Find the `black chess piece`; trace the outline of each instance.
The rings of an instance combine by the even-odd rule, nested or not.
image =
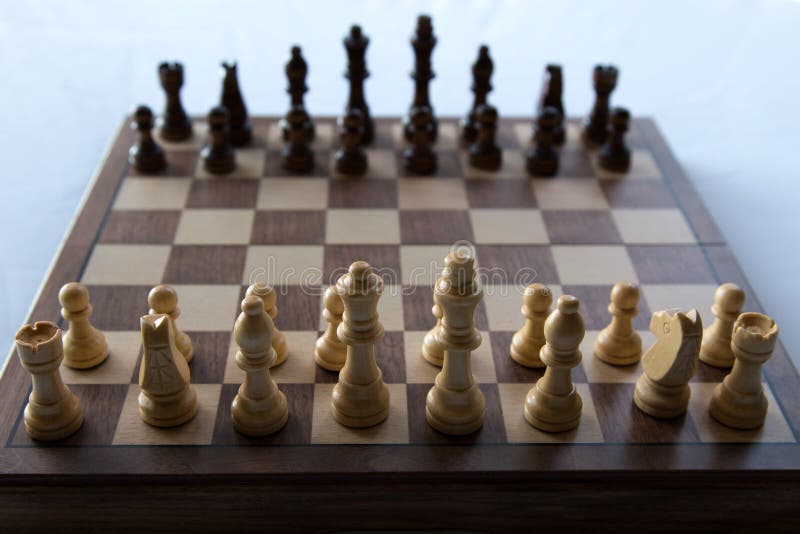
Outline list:
[[[201,156],[204,163],[204,167],[209,173],[216,174],[224,174],[232,172],[236,166],[234,149],[228,137],[230,128],[228,110],[220,105],[211,109],[208,115],[209,135],[209,142],[201,151]]]
[[[352,110],[357,110],[362,114],[363,132],[360,142],[365,145],[371,144],[374,139],[374,123],[365,99],[364,90],[364,80],[370,76],[366,64],[366,50],[369,44],[369,39],[362,31],[361,27],[353,24],[349,34],[342,40],[349,59],[345,76],[349,81],[349,94],[345,110],[345,116]]]
[[[416,32],[411,39],[411,43],[415,56],[415,70],[410,74],[415,83],[414,98],[408,114],[404,119],[404,135],[406,140],[411,141],[410,112],[415,108],[426,106],[431,110],[433,121],[433,135],[432,142],[435,142],[438,136],[438,123],[429,96],[429,83],[436,76],[432,69],[431,58],[433,49],[437,43],[437,39],[433,33],[432,21],[429,15],[420,15],[417,20]]]
[[[566,133],[564,125],[565,113],[563,102],[563,75],[561,66],[554,64],[548,64],[545,69],[545,74],[539,109],[540,115],[548,107],[555,108],[558,112],[558,121],[554,129],[553,134],[554,143],[559,146],[564,145],[566,138]]]
[[[430,109],[424,106],[412,109],[410,114],[412,135],[411,144],[403,153],[404,166],[406,171],[410,173],[424,175],[435,174],[437,167],[437,157],[435,152],[431,149],[432,127],[433,117]]]
[[[192,137],[192,122],[181,104],[180,91],[184,81],[184,73],[182,64],[177,62],[164,62],[159,65],[158,70],[160,82],[166,94],[166,106],[160,132],[162,138],[169,141],[182,141]]]
[[[462,143],[467,144],[472,143],[477,137],[476,117],[475,117],[477,108],[487,102],[488,93],[492,90],[491,79],[494,67],[493,62],[489,54],[489,50],[486,45],[482,45],[479,50],[478,57],[472,67],[473,82],[471,89],[474,94],[474,98],[472,106],[466,117],[461,122],[461,135]]]
[[[612,110],[608,130],[608,139],[599,152],[599,162],[602,168],[614,172],[625,173],[630,169],[631,161],[631,150],[626,146],[625,139],[625,135],[629,128],[630,118],[630,114],[628,110],[624,108],[618,107]]]
[[[154,116],[150,108],[144,105],[140,105],[136,109],[132,117],[131,127],[137,131],[137,142],[129,149],[129,162],[137,171],[147,174],[158,173],[166,168],[166,159],[164,151],[153,139],[152,132],[155,122]]]
[[[287,92],[290,96],[290,108],[285,118],[279,123],[284,141],[289,141],[292,126],[289,120],[289,114],[293,115],[295,120],[299,120],[298,117],[301,113],[303,118],[302,127],[307,142],[312,142],[315,137],[315,126],[304,104],[304,95],[308,90],[306,83],[308,68],[307,64],[302,55],[302,49],[298,46],[292,46],[290,53],[290,58],[284,67],[288,82]]]
[[[611,65],[596,65],[593,71],[593,83],[596,96],[594,105],[586,122],[584,132],[585,139],[590,143],[601,144],[606,141],[608,134],[607,124],[608,124],[610,101],[610,95],[616,86],[618,78],[618,72],[617,68]]]
[[[496,108],[488,104],[480,105],[476,111],[477,129],[477,138],[469,147],[469,164],[476,168],[484,170],[497,170],[501,167],[502,161],[502,153],[496,142],[498,115]]]
[[[223,62],[221,65],[223,76],[223,83],[220,104],[228,110],[230,130],[228,137],[231,144],[236,147],[244,146],[250,143],[252,139],[252,127],[248,115],[245,103],[239,86],[237,74],[237,62]]]
[[[335,152],[335,170],[341,174],[350,175],[361,175],[365,173],[367,169],[367,156],[361,142],[361,138],[363,134],[363,116],[360,110],[356,109],[350,109],[344,116],[339,118],[338,123],[339,131],[341,142],[341,147]]]
[[[536,120],[534,131],[534,146],[526,153],[526,168],[534,176],[554,176],[558,173],[559,161],[559,155],[555,147],[555,130],[560,122],[560,112],[554,107],[547,106],[543,108]]]
[[[285,119],[289,129],[289,137],[285,145],[282,150],[282,167],[290,172],[303,173],[311,171],[314,167],[314,156],[309,144],[307,125],[307,114],[303,108],[299,106],[293,106],[290,110]]]

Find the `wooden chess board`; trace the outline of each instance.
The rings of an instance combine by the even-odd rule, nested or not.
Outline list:
[[[244,529],[267,517],[277,527],[290,527],[295,516],[320,527],[365,528],[380,522],[379,509],[396,513],[396,526],[492,527],[492,513],[523,525],[539,507],[591,506],[596,513],[659,522],[666,510],[680,521],[708,515],[747,523],[746,503],[759,503],[761,510],[783,515],[797,503],[800,474],[800,379],[780,343],[763,371],[770,412],[761,431],[735,431],[713,421],[706,411],[712,390],[726,373],[700,363],[691,384],[692,400],[687,415],[668,422],[647,417],[632,405],[633,385],[642,368],[612,368],[592,356],[596,332],[607,324],[609,289],[618,280],[638,281],[643,295],[635,324],[648,347],[654,337],[646,330],[653,310],[697,307],[708,325],[713,293],[719,282],[734,281],[747,291],[746,311],[763,311],[733,256],[651,119],[634,119],[628,139],[634,151],[632,171],[623,176],[604,172],[580,142],[578,123],[571,120],[557,179],[531,179],[524,170],[524,150],[530,136],[529,119],[503,119],[498,135],[505,163],[499,172],[478,171],[467,166],[454,118],[441,121],[437,177],[412,177],[402,173],[399,119],[377,119],[368,175],[355,179],[333,175],[334,119],[317,118],[316,169],[307,176],[289,176],[280,168],[280,134],[276,118],[254,118],[254,145],[237,151],[237,171],[215,178],[204,173],[197,155],[206,135],[203,122],[196,119],[194,139],[184,143],[161,142],[168,154],[168,171],[156,176],[140,176],[128,166],[127,151],[135,137],[125,120],[33,305],[29,320],[59,320],[58,288],[75,279],[88,285],[94,309],[92,322],[105,332],[113,353],[103,365],[90,371],[61,370],[65,381],[81,400],[87,417],[81,431],[62,442],[44,445],[30,441],[21,422],[31,381],[13,354],[0,379],[0,478],[6,518],[23,517],[38,503],[57,508],[61,525],[77,524],[95,500],[126,505],[114,510],[124,525],[134,525],[145,507],[167,525],[215,528],[216,511],[238,518]],[[507,280],[490,279],[475,319],[484,341],[473,357],[473,370],[487,401],[486,423],[477,434],[461,438],[442,436],[425,424],[425,396],[437,372],[419,354],[423,333],[433,326],[431,284],[454,241],[474,242],[479,266],[511,274]],[[323,328],[320,294],[332,277],[358,258],[371,262],[388,283],[378,309],[386,334],[376,349],[392,397],[389,420],[373,429],[353,430],[339,426],[329,415],[330,394],[337,376],[314,366],[313,345]],[[572,372],[584,406],[578,430],[549,435],[529,427],[521,414],[526,391],[543,373],[516,365],[507,354],[512,333],[524,322],[520,314],[522,271],[555,291],[578,296],[587,329],[582,364]],[[285,429],[270,437],[254,439],[236,434],[230,422],[230,405],[242,376],[233,359],[232,328],[246,285],[261,268],[279,292],[276,324],[286,335],[291,355],[273,374],[289,401],[290,419]],[[141,422],[137,409],[140,316],[147,312],[148,289],[162,282],[177,288],[182,312],[179,323],[193,340],[196,355],[190,367],[200,404],[198,417],[178,429],[156,429]]]

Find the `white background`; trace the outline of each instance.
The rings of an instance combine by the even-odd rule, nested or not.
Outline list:
[[[218,100],[220,59],[237,58],[240,64],[240,81],[252,114],[283,114],[287,105],[283,68],[291,44],[299,43],[310,66],[307,106],[313,114],[338,114],[345,100],[343,36],[354,21],[360,23],[369,36],[367,98],[374,115],[402,114],[413,93],[408,74],[413,59],[408,40],[418,13],[431,13],[439,43],[435,50],[432,100],[438,114],[462,115],[471,101],[469,67],[481,42],[490,45],[495,64],[493,101],[502,114],[531,115],[545,62],[559,62],[565,67],[565,103],[568,114],[584,115],[591,105],[590,71],[595,62],[614,62],[622,71],[613,102],[629,107],[635,115],[653,115],[717,222],[767,310],[781,326],[781,337],[796,361],[800,361],[799,305],[800,155],[800,3],[787,1],[440,1],[217,2],[209,1],[1,1],[0,6],[0,100],[4,110],[0,119],[0,303],[0,346],[9,347],[68,227],[87,184],[124,114],[141,102],[160,110],[164,99],[156,77],[156,64],[163,59],[180,59],[187,68],[183,100],[190,113],[204,113]]]

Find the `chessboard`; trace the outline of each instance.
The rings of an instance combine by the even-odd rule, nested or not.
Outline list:
[[[395,514],[397,527],[442,526],[491,529],[493,513],[523,525],[537,509],[562,510],[543,525],[586,506],[601,517],[639,517],[637,524],[658,523],[668,514],[674,526],[701,516],[747,522],[752,502],[779,515],[796,506],[800,473],[800,379],[780,342],[764,370],[764,387],[770,404],[765,426],[757,431],[732,430],[717,423],[707,414],[711,392],[727,372],[700,363],[692,380],[689,413],[674,420],[657,420],[639,411],[631,401],[641,366],[612,367],[593,357],[593,339],[609,320],[607,307],[611,286],[620,281],[638,282],[642,296],[635,324],[648,347],[655,337],[647,330],[652,312],[669,308],[698,309],[708,326],[715,288],[722,282],[735,282],[747,291],[746,311],[763,311],[721,235],[651,119],[633,119],[628,137],[634,163],[626,175],[604,171],[580,140],[578,120],[569,120],[557,178],[532,178],[525,172],[524,151],[531,137],[531,119],[502,119],[497,136],[503,151],[503,167],[494,173],[471,168],[459,143],[457,120],[442,118],[437,146],[439,165],[435,177],[403,174],[401,120],[378,117],[365,177],[336,176],[332,162],[337,140],[334,118],[316,118],[315,170],[299,177],[281,170],[278,117],[253,117],[254,143],[236,151],[237,169],[225,177],[206,174],[198,157],[207,126],[197,117],[193,138],[180,144],[156,138],[167,152],[168,169],[158,175],[139,175],[126,158],[135,136],[126,119],[107,153],[30,312],[29,320],[60,321],[58,290],[64,282],[81,281],[90,289],[94,325],[106,333],[112,356],[98,368],[78,371],[62,367],[64,381],[83,403],[86,422],[77,433],[61,442],[42,444],[28,438],[21,418],[32,383],[13,353],[0,379],[0,476],[4,516],[21,517],[37,503],[55,507],[61,525],[79,524],[86,510],[112,509],[130,525],[143,510],[165,524],[214,528],[222,511],[250,527],[263,519],[288,529],[296,516],[319,528],[366,528],[379,522],[381,509]],[[480,267],[529,277],[489,278],[475,320],[484,340],[473,356],[473,371],[486,399],[486,420],[479,432],[458,438],[437,433],[425,421],[425,396],[438,371],[419,355],[423,334],[434,325],[432,285],[452,244],[472,242]],[[330,415],[330,394],[338,376],[315,366],[313,345],[326,326],[321,316],[323,289],[354,260],[367,260],[385,280],[378,313],[386,332],[375,352],[391,395],[390,415],[384,423],[369,429],[350,429],[337,424]],[[578,429],[553,435],[533,429],[523,418],[524,395],[543,372],[519,366],[508,357],[510,338],[521,325],[521,283],[546,283],[554,293],[576,295],[587,328],[581,364],[572,372],[584,408]],[[235,433],[229,408],[244,375],[234,363],[233,324],[246,288],[257,272],[277,289],[277,326],[286,335],[290,357],[272,373],[289,402],[289,423],[275,435],[254,439]],[[143,423],[137,412],[138,370],[141,354],[140,316],[147,313],[148,290],[160,283],[173,285],[180,297],[180,326],[192,339],[196,353],[190,367],[200,406],[197,417],[181,427],[161,430]]]

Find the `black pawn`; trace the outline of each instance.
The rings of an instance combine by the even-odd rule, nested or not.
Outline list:
[[[427,15],[420,15],[417,19],[417,24],[415,32],[410,41],[415,55],[415,67],[410,77],[414,80],[414,97],[408,114],[404,119],[404,133],[406,140],[411,141],[410,118],[410,111],[416,107],[426,106],[430,109],[433,117],[433,143],[438,138],[438,122],[433,114],[433,108],[429,96],[429,88],[430,82],[435,76],[432,66],[432,52],[437,43],[437,39],[433,32],[432,19]]]
[[[236,62],[224,62],[221,64],[223,76],[223,84],[220,105],[228,110],[230,130],[228,138],[231,144],[237,147],[246,145],[250,143],[252,138],[252,129],[243,97],[240,90],[237,75],[237,66]]]
[[[553,176],[557,174],[559,165],[559,155],[555,147],[555,131],[560,121],[560,114],[555,107],[545,107],[537,118],[534,130],[534,146],[526,153],[526,168],[533,176]]]
[[[361,144],[361,138],[363,134],[363,116],[360,110],[356,109],[352,109],[347,111],[345,115],[339,118],[338,123],[339,131],[341,142],[341,147],[335,152],[335,170],[341,174],[350,175],[360,175],[365,173],[367,168],[367,155]]]
[[[363,120],[363,134],[360,142],[365,145],[371,144],[374,139],[374,125],[364,93],[364,81],[370,76],[366,63],[366,50],[369,44],[370,40],[363,32],[361,27],[353,24],[348,35],[342,40],[347,53],[348,59],[347,69],[345,75],[349,82],[349,91],[347,103],[345,107],[345,115],[354,108],[361,112]]]
[[[476,112],[477,128],[477,138],[469,147],[469,164],[476,168],[484,170],[498,170],[502,163],[502,153],[496,142],[496,137],[498,118],[497,109],[487,103],[479,107]]]
[[[462,142],[466,144],[472,143],[477,138],[476,111],[478,107],[486,103],[488,94],[493,89],[490,81],[493,71],[493,62],[489,54],[488,46],[482,45],[479,50],[478,58],[472,66],[472,71],[473,81],[471,89],[474,94],[473,104],[465,119],[462,120]]]
[[[566,139],[566,133],[564,125],[565,111],[563,103],[563,75],[561,65],[547,64],[545,71],[545,78],[542,91],[539,113],[541,114],[545,108],[550,107],[554,108],[558,111],[559,117],[553,133],[554,139],[554,143],[559,146],[563,145]]]
[[[180,90],[184,81],[183,67],[181,63],[175,62],[162,62],[158,68],[159,78],[166,95],[166,103],[163,121],[160,132],[163,139],[171,141],[181,141],[192,137],[192,123],[182,105],[180,97]]]
[[[206,171],[213,174],[224,174],[232,172],[236,168],[235,157],[235,153],[229,139],[229,133],[230,129],[229,120],[229,114],[226,108],[218,106],[211,109],[208,116],[209,132],[209,142],[201,151],[201,156],[203,160]]]
[[[304,105],[304,96],[308,89],[306,83],[306,79],[308,71],[308,66],[302,55],[302,49],[298,46],[292,46],[290,53],[290,58],[285,67],[285,72],[288,82],[287,92],[290,96],[290,108],[285,118],[280,121],[283,139],[288,142],[290,136],[290,132],[292,127],[289,120],[289,115],[294,114],[297,121],[297,114],[302,114],[303,118],[302,128],[307,141],[312,142],[315,137],[315,129],[314,124]]]
[[[607,142],[601,148],[599,154],[599,161],[602,168],[614,172],[625,173],[630,169],[631,161],[631,150],[626,146],[624,137],[629,128],[630,119],[630,115],[627,109],[621,108],[614,108],[611,114],[610,122],[608,130],[609,133]]]
[[[309,144],[306,116],[303,109],[299,107],[292,107],[285,119],[288,126],[288,132],[289,136],[282,151],[282,164],[283,168],[291,172],[302,173],[311,171],[314,167],[314,156]]]
[[[148,174],[155,173],[166,169],[166,160],[164,150],[153,140],[152,131],[155,121],[153,113],[149,107],[142,105],[137,107],[132,117],[133,121],[130,126],[137,131],[137,142],[130,148],[129,155],[129,162],[137,171]]]
[[[437,155],[431,148],[433,128],[433,116],[431,110],[425,106],[412,109],[410,114],[411,146],[403,152],[404,165],[407,172],[415,174],[426,175],[435,173],[437,168]]]
[[[618,77],[618,71],[615,66],[607,65],[596,65],[593,71],[593,83],[596,96],[595,102],[585,125],[584,135],[586,140],[591,143],[597,144],[601,144],[605,142],[608,135],[608,131],[607,127],[608,123],[610,103],[610,95],[616,86]]]

